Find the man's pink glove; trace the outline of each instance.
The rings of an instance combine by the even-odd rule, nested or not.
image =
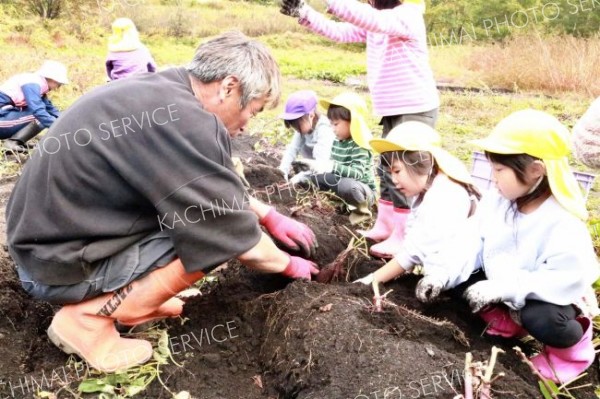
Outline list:
[[[307,257],[314,257],[318,246],[315,236],[311,229],[306,225],[283,215],[276,211],[275,208],[271,208],[265,217],[259,221],[263,225],[274,238],[291,249],[297,251],[301,249]]]
[[[302,258],[293,256],[289,256],[290,260],[285,270],[281,274],[287,277],[297,279],[306,279],[310,280],[312,274],[318,274],[319,270],[316,264],[312,262]]]

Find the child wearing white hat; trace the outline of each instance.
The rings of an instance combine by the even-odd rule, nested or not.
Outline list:
[[[0,86],[0,139],[5,139],[4,144],[5,151],[26,152],[25,143],[34,137],[45,128],[49,128],[58,117],[60,113],[47,96],[48,92],[56,89],[64,84],[68,84],[67,69],[61,62],[47,60],[35,73],[23,73],[12,76]]]

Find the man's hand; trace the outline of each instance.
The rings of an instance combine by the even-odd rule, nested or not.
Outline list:
[[[419,282],[416,287],[416,296],[421,302],[428,303],[432,302],[438,297],[444,286],[444,283],[438,278],[434,276],[430,275],[422,278]]]
[[[271,209],[264,218],[260,220],[260,224],[264,226],[273,237],[291,249],[296,251],[301,249],[307,257],[314,257],[318,246],[316,238],[311,229],[306,225],[283,215],[276,211],[274,207]]]
[[[474,314],[478,312],[487,305],[502,302],[503,298],[502,294],[503,290],[500,283],[489,280],[485,280],[476,283],[471,286],[465,291],[464,296],[469,303]]]
[[[318,269],[316,264],[312,262],[299,257],[290,256],[290,260],[285,270],[281,274],[287,277],[297,279],[311,279],[311,275],[315,275],[319,273],[319,269]]]
[[[305,165],[313,172],[319,174],[324,173],[328,173],[333,171],[334,163],[332,160],[322,161],[311,159],[303,159],[295,162]]]
[[[300,10],[305,4],[304,0],[282,0],[281,5],[280,11],[282,14],[297,18],[300,16]]]
[[[373,283],[374,279],[374,273],[371,273],[366,276],[360,279],[353,281],[353,283],[361,283],[366,285],[370,285]]]

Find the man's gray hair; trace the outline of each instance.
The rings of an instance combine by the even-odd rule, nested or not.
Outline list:
[[[204,83],[219,81],[230,75],[239,78],[241,90],[241,108],[246,107],[250,101],[260,98],[266,98],[267,105],[274,107],[278,104],[280,97],[280,72],[277,64],[267,47],[258,41],[252,40],[239,31],[230,31],[208,41],[198,47],[192,61],[186,68],[191,75]]]

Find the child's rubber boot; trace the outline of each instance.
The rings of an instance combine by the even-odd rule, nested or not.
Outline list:
[[[410,213],[410,209],[393,208],[393,230],[389,238],[375,245],[370,248],[370,253],[374,256],[388,259],[393,257],[400,249],[404,240],[407,217]]]
[[[369,230],[358,230],[358,233],[371,240],[378,242],[389,238],[393,230],[393,217],[394,211],[393,202],[381,199],[378,202],[377,217],[374,226]]]
[[[349,216],[349,220],[351,225],[355,225],[365,221],[371,218],[372,214],[369,208],[369,201],[365,201],[357,204],[356,209],[352,210]]]
[[[516,323],[510,315],[509,310],[503,306],[489,306],[489,307],[479,312],[478,314],[488,325],[485,331],[486,334],[496,336],[501,336],[507,338],[512,338],[514,337],[519,338],[527,335],[527,331],[523,327]]]
[[[542,376],[559,384],[563,384],[573,379],[586,370],[592,363],[595,357],[595,351],[592,342],[592,329],[591,320],[586,317],[580,317],[576,319],[582,326],[584,332],[582,338],[573,346],[566,348],[561,348],[551,347],[546,345],[541,353],[535,356],[530,359],[539,371]]]

